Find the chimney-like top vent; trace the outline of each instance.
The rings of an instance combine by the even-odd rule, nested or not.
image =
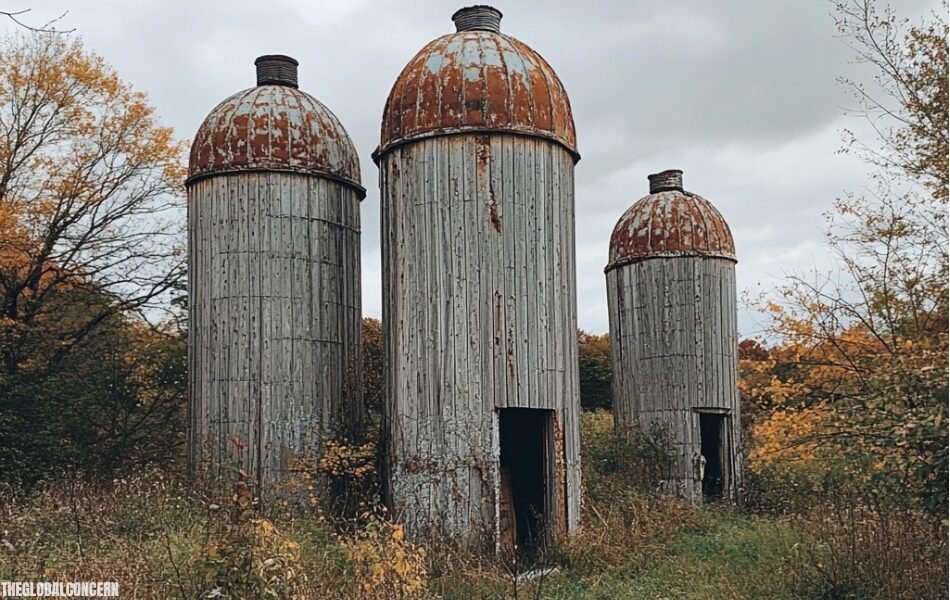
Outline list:
[[[485,5],[476,5],[457,10],[452,16],[457,32],[476,30],[491,31],[496,33],[500,33],[500,22],[502,17],[502,13],[493,7]]]
[[[670,190],[683,191],[682,174],[682,170],[668,170],[648,176],[650,193],[652,194]]]
[[[297,88],[298,84],[297,71],[298,61],[288,56],[282,55],[265,55],[257,58],[255,62],[258,86],[269,85],[279,85]]]

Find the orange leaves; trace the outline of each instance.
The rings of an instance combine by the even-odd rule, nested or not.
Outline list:
[[[897,331],[873,330],[863,322],[832,329],[815,329],[813,334],[803,335],[797,320],[780,311],[785,338],[764,356],[740,359],[740,390],[745,400],[752,402],[757,414],[751,430],[750,468],[757,473],[795,473],[816,482],[826,475],[836,471],[861,490],[892,502],[917,502],[928,508],[939,505],[945,497],[947,388],[947,332],[918,331],[906,336]],[[804,318],[820,323],[822,316],[806,313]]]
[[[175,287],[183,274],[181,197],[185,148],[169,128],[159,126],[146,96],[125,83],[102,58],[86,50],[77,37],[26,32],[0,41],[0,168],[0,294],[7,299],[0,311],[8,318],[35,325],[62,316],[66,292],[74,292],[69,302],[90,304],[70,311],[69,327],[40,332],[55,335],[46,346],[89,334],[88,328],[102,322],[102,314],[132,310],[167,302],[167,293]],[[24,349],[8,345],[4,349],[9,355],[22,353]],[[7,357],[6,366],[20,362]]]
[[[827,405],[819,404],[814,406],[801,409],[778,409],[768,414],[766,418],[753,426],[753,445],[748,457],[750,469],[758,473],[767,465],[780,461],[793,462],[814,460],[816,451],[820,444],[820,437],[830,418]]]
[[[331,476],[359,479],[371,475],[375,470],[375,463],[376,449],[374,443],[369,443],[359,446],[353,446],[332,440],[325,440],[325,453],[317,460],[316,471]]]
[[[0,270],[20,270],[27,263],[26,254],[30,247],[30,239],[29,230],[21,224],[21,217],[10,204],[0,204]]]

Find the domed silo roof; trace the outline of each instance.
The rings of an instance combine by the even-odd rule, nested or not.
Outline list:
[[[517,39],[500,33],[501,12],[491,7],[477,6],[460,10],[453,17],[458,31],[438,38],[421,49],[403,70],[394,85],[386,102],[382,123],[380,147],[374,153],[374,158],[403,143],[434,136],[483,131],[521,134],[551,139],[563,145],[578,160],[575,129],[569,99],[559,78],[551,67],[539,54]]]
[[[207,176],[223,173],[246,171],[278,171],[320,176],[339,181],[358,189],[362,197],[366,193],[360,184],[360,172],[358,156],[351,139],[335,115],[317,99],[297,88],[296,60],[286,56],[270,55],[256,59],[258,86],[235,93],[211,111],[198,130],[191,149],[188,182]]]
[[[736,261],[734,240],[728,224],[716,208],[705,198],[684,190],[682,184],[682,170],[669,170],[649,176],[651,193],[633,204],[620,218],[613,231],[610,242],[608,270],[639,260],[656,257],[695,256],[718,258]]]

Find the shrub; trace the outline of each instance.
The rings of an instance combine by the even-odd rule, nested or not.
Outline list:
[[[387,521],[385,511],[377,509],[363,513],[364,525],[352,536],[339,538],[340,543],[346,550],[354,570],[355,584],[361,598],[374,599],[407,598],[427,597],[426,585],[427,581],[426,554],[423,548],[406,539],[403,526]]]
[[[794,528],[800,533],[789,560],[788,576],[792,586],[802,597],[836,599],[889,599],[947,598],[947,527],[924,512],[863,506],[846,497],[836,497],[830,502],[817,504],[810,514],[793,519]]]
[[[377,455],[376,445],[371,442],[359,445],[346,440],[325,439],[323,445],[323,453],[318,455],[301,455],[296,458],[292,467],[293,476],[289,480],[286,493],[292,496],[305,491],[309,503],[321,515],[331,518],[336,526],[343,526],[359,512],[365,510],[369,503],[379,503],[380,483],[376,467]]]
[[[253,496],[253,484],[240,469],[231,469],[236,474],[230,492],[226,488],[217,490],[227,495],[217,501],[207,503],[207,516],[202,537],[205,541],[199,553],[193,554],[188,566],[204,597],[239,598],[298,598],[307,580],[301,564],[301,549],[299,544],[279,531],[272,521],[261,514],[258,499]]]
[[[656,490],[670,460],[670,443],[668,433],[658,428],[643,434],[634,431],[630,437],[617,435],[612,414],[602,409],[581,413],[581,437],[584,477],[590,500],[598,505],[615,501],[618,496],[634,491],[641,493],[650,493]]]

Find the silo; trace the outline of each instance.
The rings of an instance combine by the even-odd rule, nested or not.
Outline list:
[[[490,6],[462,8],[452,16],[458,31],[435,39],[416,54],[395,82],[384,109],[380,145],[374,154],[380,170],[382,220],[383,312],[386,377],[387,494],[391,506],[416,534],[433,529],[504,545],[531,545],[550,533],[572,531],[578,524],[580,485],[574,233],[574,163],[579,159],[569,98],[555,72],[537,53],[513,37],[500,33],[501,13]]]
[[[235,93],[213,109],[197,132],[191,150],[187,185],[189,252],[189,333],[190,457],[193,466],[238,460],[250,475],[264,484],[275,482],[301,452],[318,451],[324,436],[332,436],[359,420],[360,296],[360,202],[363,197],[357,153],[347,133],[331,111],[297,86],[297,60],[276,54],[256,59],[257,86]]]
[[[649,176],[650,194],[636,202],[620,219],[612,233],[606,276],[614,379],[613,410],[618,431],[625,434],[662,434],[670,444],[671,455],[663,485],[666,492],[697,501],[704,499],[737,500],[739,470],[739,411],[737,386],[736,261],[733,238],[726,221],[708,200],[683,190],[682,171],[672,170]]]

